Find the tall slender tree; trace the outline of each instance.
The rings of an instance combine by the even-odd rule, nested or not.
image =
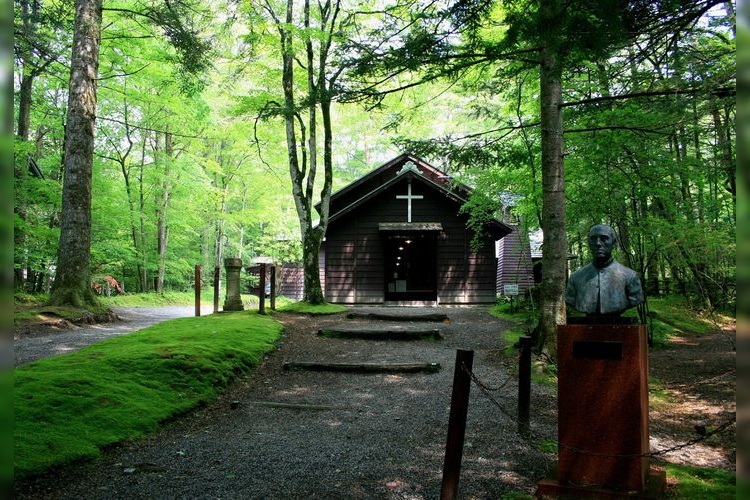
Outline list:
[[[568,249],[566,231],[565,176],[563,156],[562,75],[563,66],[562,41],[564,35],[561,23],[564,7],[559,0],[539,0],[539,30],[542,35],[539,57],[541,127],[541,160],[543,200],[541,225],[544,235],[542,269],[541,304],[539,326],[540,335],[538,348],[543,348],[555,355],[556,344],[552,339],[556,338],[557,325],[565,323],[565,303],[563,298],[566,278]]]
[[[96,302],[90,283],[91,192],[94,145],[94,131],[96,115],[96,97],[100,36],[102,17],[102,0],[75,0],[75,32],[72,52],[68,107],[65,134],[63,196],[62,200],[61,231],[56,272],[49,303],[58,305],[69,304],[79,307]]]
[[[318,255],[328,223],[329,205],[333,182],[333,130],[331,116],[331,109],[336,81],[343,69],[334,70],[328,65],[336,33],[340,8],[340,0],[328,0],[318,3],[316,12],[311,14],[311,1],[304,0],[301,19],[295,13],[294,0],[287,0],[285,12],[283,17],[276,14],[270,2],[265,2],[265,10],[273,19],[279,34],[282,62],[282,85],[284,104],[278,112],[284,117],[289,171],[301,234],[304,281],[304,299],[311,303],[321,303],[325,300],[321,285],[318,260]],[[303,60],[306,73],[306,95],[300,100],[297,96],[294,68],[298,61],[295,46],[295,33],[302,33]],[[323,180],[320,189],[319,216],[316,224],[315,209],[316,177],[319,171],[318,129],[321,125],[318,119],[318,109],[322,117],[323,145]],[[295,29],[295,22],[301,23],[304,30]]]

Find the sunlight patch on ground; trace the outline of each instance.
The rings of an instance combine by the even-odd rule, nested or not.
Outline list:
[[[281,396],[298,396],[308,394],[310,391],[309,387],[294,386],[292,389],[286,390],[277,391],[277,394]]]
[[[353,396],[358,399],[363,400],[372,400],[376,397],[371,393],[359,392],[360,393],[355,393]]]
[[[683,345],[688,346],[696,346],[700,345],[696,342],[684,337],[672,337],[670,340],[671,343]]]
[[[683,448],[664,454],[660,454],[658,458],[667,462],[682,465],[686,465],[696,467],[711,467],[734,468],[729,459],[721,448],[714,448],[701,443],[697,443],[690,446]],[[658,453],[663,450],[683,444],[671,438],[664,438],[652,434],[650,438],[651,453]]]

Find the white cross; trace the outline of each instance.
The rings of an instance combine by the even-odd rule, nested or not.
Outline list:
[[[407,204],[407,222],[412,223],[412,200],[423,199],[423,195],[413,195],[412,192],[411,178],[408,181],[408,189],[406,195],[396,195],[396,199],[406,199],[408,203]]]

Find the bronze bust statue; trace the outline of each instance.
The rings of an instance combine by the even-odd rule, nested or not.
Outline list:
[[[628,309],[637,306],[645,300],[638,273],[614,260],[611,254],[617,240],[614,231],[609,225],[598,224],[589,229],[588,244],[594,260],[571,274],[566,287],[566,303],[575,309],[591,316],[618,316]]]

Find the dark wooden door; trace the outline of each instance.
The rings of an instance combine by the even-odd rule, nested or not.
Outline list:
[[[412,301],[416,300],[433,301],[437,300],[437,276],[436,261],[437,247],[436,234],[432,232],[390,235],[384,237],[384,296],[386,301]]]

